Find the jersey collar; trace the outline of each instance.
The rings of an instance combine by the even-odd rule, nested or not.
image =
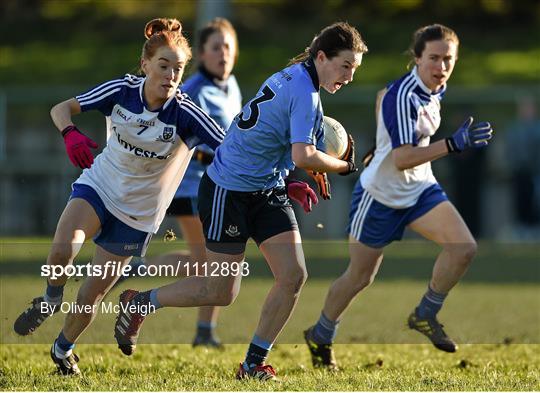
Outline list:
[[[438,96],[440,100],[443,97],[446,90],[446,84],[441,87],[438,91],[433,92],[425,85],[421,79],[418,74],[417,66],[414,66],[413,70],[411,72],[413,75],[417,83],[421,90],[429,96]]]
[[[199,72],[217,87],[221,90],[227,93],[228,87],[228,80],[221,80],[211,73],[201,64],[199,67]]]
[[[304,62],[302,64],[306,69],[311,78],[313,84],[316,91],[319,91],[320,89],[319,79],[315,65],[312,58],[311,57]]]
[[[139,88],[139,92],[141,103],[142,103],[144,108],[150,112],[159,112],[162,110],[167,108],[167,107],[170,103],[176,97],[176,93],[171,96],[161,107],[153,111],[149,111],[151,110],[149,109],[143,93],[144,91],[144,86],[146,82],[146,77],[144,77],[142,83],[141,83]]]

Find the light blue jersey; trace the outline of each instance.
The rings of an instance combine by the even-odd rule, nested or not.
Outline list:
[[[229,127],[235,115],[239,113],[242,105],[241,100],[241,93],[237,83],[236,78],[232,75],[221,85],[216,84],[213,80],[213,76],[207,72],[204,68],[200,68],[198,72],[185,81],[181,88],[183,92],[188,94],[194,102],[208,114],[225,130]],[[195,159],[190,162],[183,179],[178,189],[175,194],[174,198],[193,198],[197,197],[200,180],[206,168],[207,167]],[[212,150],[206,145],[200,145],[196,149],[212,152]]]
[[[282,173],[294,169],[291,153],[292,143],[301,143],[321,145],[323,137],[322,122],[323,114],[319,91],[319,80],[312,60],[290,66],[274,74],[264,82],[254,99],[247,103],[228,129],[224,142],[217,148],[214,160],[207,170],[209,177],[223,189],[246,192],[270,189],[283,183]]]

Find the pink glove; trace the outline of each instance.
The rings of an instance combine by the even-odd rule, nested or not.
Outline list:
[[[86,168],[90,168],[94,161],[93,155],[89,148],[97,148],[98,144],[78,130],[77,126],[71,125],[62,130],[62,135],[64,139],[66,150],[69,158],[73,165],[82,169]]]
[[[287,193],[290,198],[294,200],[301,205],[306,213],[312,212],[312,204],[318,204],[318,199],[314,191],[310,187],[307,183],[301,181],[290,179],[286,179],[286,185]]]

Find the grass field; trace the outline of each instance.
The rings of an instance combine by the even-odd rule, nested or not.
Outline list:
[[[193,349],[189,346],[194,330],[196,309],[165,309],[148,318],[143,327],[137,352],[132,358],[124,357],[114,344],[112,333],[114,314],[99,314],[75,350],[80,356],[81,378],[63,378],[52,375],[54,368],[48,354],[50,344],[63,324],[63,315],[56,315],[45,323],[32,337],[20,338],[12,332],[13,321],[31,299],[44,291],[44,279],[37,274],[49,248],[45,240],[3,240],[0,256],[0,390],[214,390],[225,391],[248,390],[308,390],[325,391],[348,390],[457,390],[540,391],[540,327],[539,246],[534,244],[505,244],[481,243],[479,255],[465,278],[453,291],[440,315],[448,331],[460,344],[460,350],[454,354],[442,353],[426,343],[425,338],[405,327],[406,317],[424,292],[437,249],[426,243],[404,242],[389,248],[377,281],[353,303],[339,329],[336,351],[342,370],[334,374],[312,369],[307,349],[301,338],[301,331],[317,320],[329,283],[346,267],[347,247],[341,242],[306,243],[305,248],[310,277],[302,293],[298,306],[268,360],[277,370],[281,380],[270,385],[252,381],[235,381],[233,377],[257,323],[261,304],[271,284],[268,268],[252,248],[248,254],[252,275],[244,279],[241,292],[235,303],[222,311],[217,332],[227,345],[224,352]],[[170,282],[166,279],[139,278],[120,284],[104,301],[116,302],[119,292],[128,287],[144,289]],[[65,300],[73,300],[80,283],[71,280],[66,287]],[[149,251],[158,254],[179,244],[154,243]],[[83,252],[83,261],[92,252],[90,244]]]

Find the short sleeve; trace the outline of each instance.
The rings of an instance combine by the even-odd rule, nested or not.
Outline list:
[[[180,136],[189,147],[192,148],[203,143],[215,150],[221,143],[225,136],[225,131],[205,112],[201,108],[194,104],[192,100],[184,94],[180,103],[181,114],[179,118],[179,126],[177,129]]]
[[[81,107],[81,111],[98,110],[106,116],[110,115],[114,106],[118,102],[118,98],[124,86],[135,86],[139,83],[142,83],[142,78],[136,77],[128,74],[122,79],[116,79],[101,84],[75,97]]]
[[[313,144],[316,142],[315,137],[315,133],[320,125],[320,119],[321,117],[319,105],[320,98],[318,92],[314,91],[313,92],[301,94],[295,93],[291,94],[290,130],[290,143],[300,143]]]
[[[412,93],[404,93],[402,89],[396,88],[392,88],[384,95],[382,106],[384,124],[390,136],[393,149],[403,145],[408,144],[417,145],[416,129],[418,117],[418,112],[412,98]]]

